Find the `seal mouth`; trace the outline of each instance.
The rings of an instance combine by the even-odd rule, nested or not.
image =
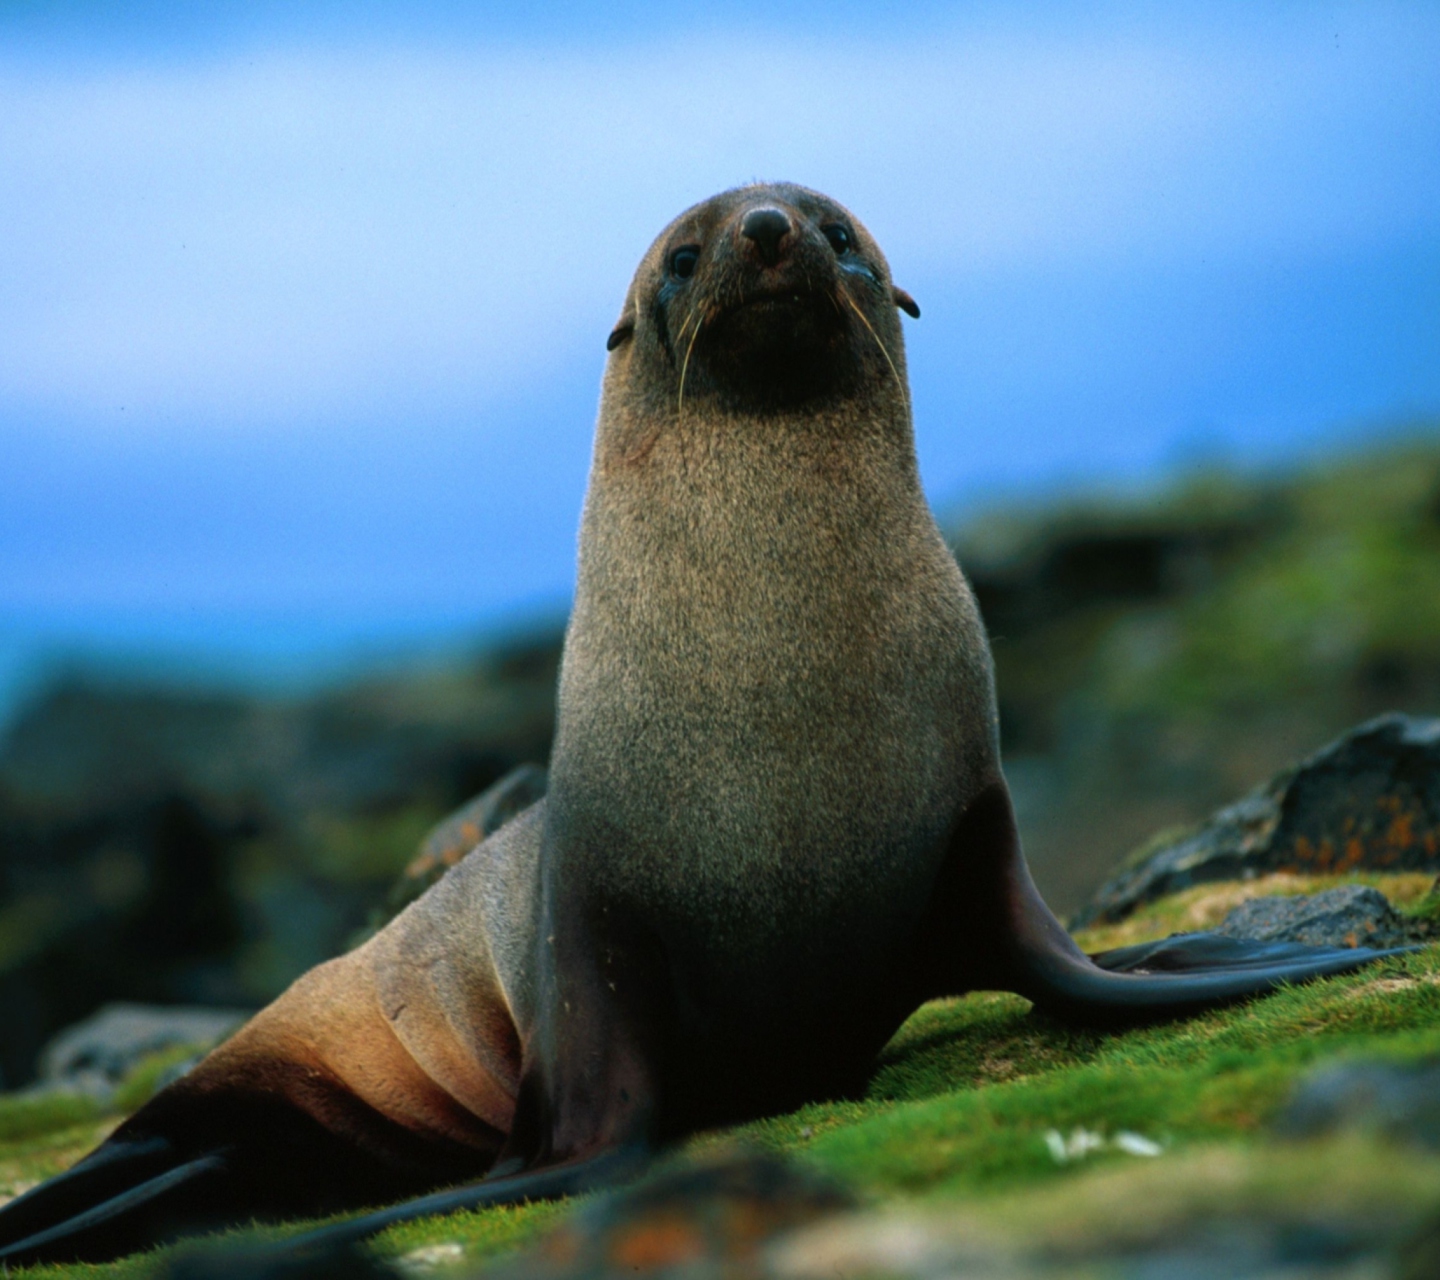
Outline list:
[[[777,309],[812,306],[825,295],[816,290],[789,287],[770,290],[758,290],[744,297],[731,306],[723,309],[720,314],[732,314],[743,310],[759,308]]]
[[[729,323],[762,324],[772,319],[781,322],[791,319],[797,320],[820,313],[838,313],[840,309],[830,291],[814,287],[783,286],[747,290],[742,296],[716,307],[705,319],[706,328]]]
[[[706,314],[698,332],[690,366],[697,392],[704,384],[738,407],[764,407],[803,401],[836,389],[849,376],[847,322],[840,302],[826,289],[793,284],[752,287]]]

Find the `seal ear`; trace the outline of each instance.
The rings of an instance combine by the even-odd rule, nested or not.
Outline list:
[[[921,313],[918,304],[910,294],[897,286],[893,288],[893,296],[896,306],[913,318],[918,319]]]
[[[635,328],[635,316],[632,310],[623,314],[615,327],[608,336],[606,344],[607,351],[613,351],[632,336]]]

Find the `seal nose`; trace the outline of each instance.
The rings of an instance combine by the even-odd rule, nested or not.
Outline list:
[[[748,210],[740,223],[741,235],[753,242],[766,266],[774,266],[779,261],[782,242],[792,230],[790,220],[782,210],[774,207],[761,207]]]

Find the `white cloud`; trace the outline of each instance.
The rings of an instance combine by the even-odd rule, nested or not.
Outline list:
[[[748,177],[786,176],[831,190],[873,226],[904,278],[1133,258],[1278,253],[1435,231],[1440,213],[1440,24],[1417,10],[1303,9],[1226,34],[1187,26],[1082,38],[994,30],[880,45],[866,31],[851,43],[708,36],[577,51],[292,46],[217,60],[0,67],[0,400],[27,412],[156,429],[338,421],[383,410],[443,410],[513,394],[548,374],[553,354],[600,341],[644,244],[685,203]]]

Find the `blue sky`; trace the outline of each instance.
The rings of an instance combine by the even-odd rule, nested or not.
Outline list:
[[[1284,458],[1440,416],[1440,13],[1433,5],[905,6],[903,21],[858,3],[775,5],[736,19],[712,6],[631,2],[602,6],[244,5],[7,5],[0,14],[0,683],[14,687],[57,652],[113,652],[251,673],[318,670],[342,655],[433,642],[565,605],[605,338],[638,255],[674,212],[718,189],[756,177],[785,177],[830,191],[871,226],[925,317],[906,328],[923,474],[938,505],[983,502],[998,493],[1155,478],[1199,455],[1253,462]]]

